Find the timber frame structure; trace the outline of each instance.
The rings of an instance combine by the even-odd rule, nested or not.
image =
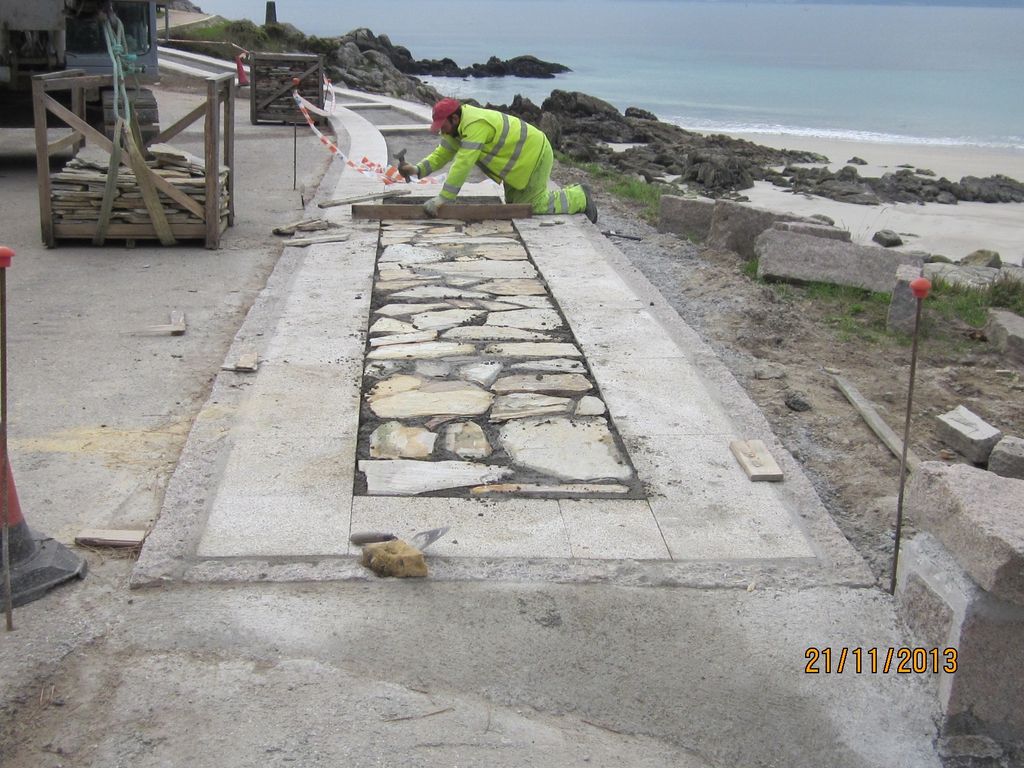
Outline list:
[[[250,72],[250,120],[253,125],[265,122],[292,124],[304,123],[305,119],[294,103],[292,92],[297,89],[300,95],[316,106],[323,108],[324,69],[323,57],[315,54],[251,52],[249,56]],[[315,122],[321,122],[322,118],[311,114]]]
[[[140,239],[158,239],[163,245],[173,245],[180,239],[203,239],[207,249],[218,249],[223,229],[234,224],[234,110],[235,86],[233,73],[206,78],[207,99],[145,144],[128,125],[119,126],[124,131],[126,151],[85,120],[85,89],[110,87],[114,81],[112,75],[88,75],[78,69],[34,76],[32,81],[38,185],[42,239],[48,247],[54,247],[59,239],[90,239],[100,246],[107,238]],[[97,224],[54,222],[49,158],[66,147],[78,149],[87,141],[111,154],[111,168],[126,166],[134,172],[150,219],[149,223],[110,222],[110,212],[116,189],[116,174],[109,175]],[[144,155],[147,146],[167,141],[204,117],[205,205],[194,199],[145,165]],[[169,222],[160,199],[160,192],[199,219],[199,223]],[[50,114],[71,128],[71,133],[53,142],[48,142],[47,121]],[[71,110],[62,105],[51,93],[70,91]],[[227,211],[223,221],[219,201],[225,191],[227,196]],[[227,167],[226,181],[222,182],[219,168]]]

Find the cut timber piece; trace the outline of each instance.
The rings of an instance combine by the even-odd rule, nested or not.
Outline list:
[[[362,195],[339,199],[333,199],[320,202],[317,206],[322,209],[355,203],[379,199],[387,199],[410,194],[412,190],[393,190],[391,191]]]
[[[783,474],[780,468],[761,440],[737,440],[731,442],[729,447],[744,471],[752,482],[763,481],[774,482],[783,481]]]
[[[75,537],[74,542],[79,545],[98,547],[125,548],[133,548],[141,546],[147,534],[146,530],[104,529],[84,529]]]
[[[442,218],[463,221],[505,220],[532,217],[532,207],[527,204],[482,204],[448,203],[440,206],[439,213]],[[353,219],[430,220],[421,206],[412,204],[367,204],[351,206]]]
[[[161,325],[151,326],[146,330],[151,333],[159,333],[157,334],[168,333],[174,336],[184,335],[187,329],[185,316],[182,311],[175,310],[170,313],[170,323]]]
[[[290,247],[303,247],[311,245],[327,243],[342,242],[348,240],[350,235],[347,233],[342,234],[326,235],[301,238],[294,238],[284,241],[284,245]]]
[[[833,375],[834,385],[839,389],[861,415],[868,425],[896,457],[902,457],[903,442],[881,418],[872,406],[849,381],[839,375]],[[918,457],[908,449],[906,463],[906,469],[913,473],[920,462]]]
[[[222,366],[222,370],[228,370],[238,372],[255,372],[258,368],[258,354],[255,352],[247,352],[239,355],[236,362],[232,365],[228,365]]]

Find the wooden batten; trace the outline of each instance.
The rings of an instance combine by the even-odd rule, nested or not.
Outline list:
[[[532,206],[527,204],[473,203],[444,203],[438,211],[439,218],[465,221],[506,220],[532,217]],[[383,203],[352,205],[352,218],[359,219],[430,220],[421,205],[412,204]]]

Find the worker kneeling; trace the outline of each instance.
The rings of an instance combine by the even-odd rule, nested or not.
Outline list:
[[[429,216],[436,217],[441,204],[454,201],[474,166],[479,167],[489,178],[503,183],[506,203],[523,203],[531,205],[534,214],[566,214],[585,213],[592,223],[597,221],[597,209],[590,191],[585,185],[573,185],[560,190],[548,190],[553,161],[552,147],[544,133],[523,120],[494,110],[460,104],[457,100],[447,98],[435,103],[431,132],[441,134],[440,144],[429,156],[415,165],[405,163],[398,170],[407,177],[414,175],[423,178],[454,161],[439,195],[426,202],[423,207]]]

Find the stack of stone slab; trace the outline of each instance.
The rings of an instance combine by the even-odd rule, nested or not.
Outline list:
[[[51,175],[51,201],[52,219],[55,224],[84,224],[96,226],[100,217],[109,168],[109,154],[86,147],[69,161],[63,169]],[[155,158],[146,162],[148,166],[203,208],[206,198],[206,169],[202,159],[167,145],[154,145],[147,149]],[[110,219],[111,223],[151,224],[151,219],[134,172],[122,165],[118,168],[117,183]],[[159,198],[169,224],[204,224],[203,220],[164,193],[159,192]],[[223,221],[227,220],[229,205],[228,168],[221,167],[219,214]]]
[[[415,495],[425,493],[595,497],[629,497],[638,495],[635,473],[574,336],[510,222],[439,222],[383,222],[367,347],[358,464],[368,495]]]
[[[1024,689],[1024,503],[1024,481],[999,477],[971,466],[925,462],[912,476],[906,491],[906,512],[921,533],[902,547],[896,593],[901,612],[920,643],[922,662],[927,657],[928,672],[937,676],[939,697],[943,715],[942,729],[945,735],[979,734],[1010,742],[1024,740],[1024,709],[1021,705],[1021,693]],[[932,658],[939,663],[932,669]]]

